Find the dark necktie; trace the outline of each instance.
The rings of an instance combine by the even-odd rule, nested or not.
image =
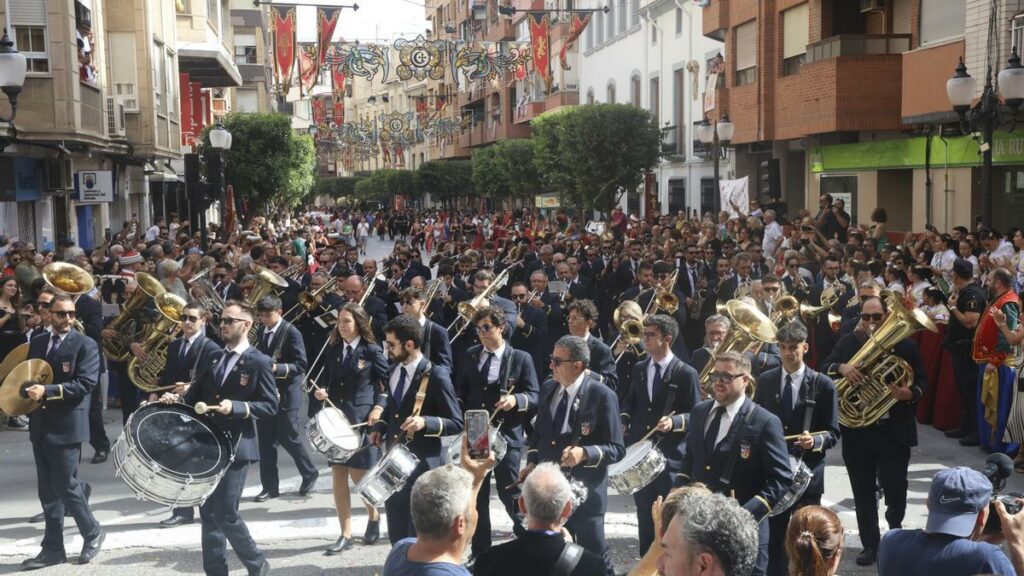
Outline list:
[[[792,375],[786,374],[782,398],[783,424],[788,425],[793,412],[793,394]]]
[[[264,348],[263,352],[269,352],[270,348],[271,341],[273,337],[273,332],[269,331],[265,333],[263,341],[263,348]]]
[[[46,357],[47,362],[52,364],[61,343],[61,340],[59,336],[54,333],[51,337],[49,352],[48,350]]]
[[[353,353],[353,349],[350,345],[346,344],[344,348],[342,363],[343,366],[347,366],[351,361]]]
[[[553,419],[554,427],[554,433],[559,436],[562,432],[568,408],[568,392],[564,390],[560,392],[562,396],[556,408]]]
[[[706,433],[704,441],[704,450],[706,458],[710,459],[715,447],[721,423],[722,417],[726,410],[724,406],[719,406],[714,408],[714,414],[709,427]]]
[[[655,371],[652,382],[651,391],[651,398],[652,402],[658,396],[660,389],[662,381],[661,365],[655,362],[654,367]]]
[[[187,339],[182,340],[182,345],[180,351],[179,357],[179,361],[184,362],[185,358],[186,358],[189,345],[189,343]]]
[[[232,351],[225,351],[220,364],[218,367],[215,375],[218,386],[222,385],[225,378],[230,360],[235,353]]]
[[[395,400],[397,405],[401,405],[405,390],[406,382],[406,371],[403,366],[399,365],[400,376],[394,394]]]

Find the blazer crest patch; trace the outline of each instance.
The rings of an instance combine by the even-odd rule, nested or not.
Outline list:
[[[582,436],[589,436],[592,431],[592,426],[591,421],[587,420],[581,422],[580,429]]]
[[[62,372],[65,373],[70,373],[71,371],[71,363],[70,361],[66,361],[62,363]]]
[[[248,385],[250,381],[250,374],[246,372],[242,372],[244,373],[239,374],[239,386],[244,387]]]
[[[751,446],[749,442],[743,441],[740,445],[740,458],[745,460],[750,458],[751,452]]]

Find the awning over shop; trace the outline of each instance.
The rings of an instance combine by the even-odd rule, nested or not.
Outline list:
[[[924,168],[928,137],[914,137],[891,140],[812,147],[810,154],[812,173],[918,168]],[[978,141],[968,136],[941,138],[937,136],[931,136],[930,163],[932,167],[942,166],[961,167],[980,166],[982,160]],[[993,163],[997,165],[1024,165],[1024,130],[1011,133],[996,132],[992,143]]]

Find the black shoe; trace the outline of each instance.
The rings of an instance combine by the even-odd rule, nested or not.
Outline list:
[[[82,551],[79,557],[79,564],[86,564],[96,557],[100,551],[106,536],[106,532],[101,527],[99,534],[95,537],[85,542],[83,546]]]
[[[958,442],[961,446],[972,447],[980,445],[979,437],[975,435],[971,435],[960,439]]]
[[[945,437],[950,438],[963,438],[969,435],[969,431],[962,429],[955,429],[953,430],[949,430],[944,433]]]
[[[106,462],[108,458],[108,452],[104,450],[100,450],[102,451],[97,451],[91,461],[92,464],[98,464]]]
[[[42,512],[36,515],[35,515],[28,520],[29,523],[41,523],[45,521],[45,512]]]
[[[262,564],[258,570],[249,572],[249,576],[265,576],[269,574],[270,569],[270,565],[268,561],[264,560],[263,564]]]
[[[169,528],[177,526],[190,524],[194,522],[194,517],[188,517],[176,515],[172,515],[171,517],[160,522],[159,525],[162,528]]]
[[[380,520],[375,521],[369,521],[363,538],[364,545],[371,545],[380,539]]]
[[[64,554],[50,553],[41,550],[40,554],[35,557],[22,562],[22,569],[26,571],[39,569],[65,563],[67,558]]]
[[[279,492],[272,492],[265,490],[254,497],[254,501],[258,503],[264,502],[270,499],[279,497]]]
[[[856,564],[862,566],[868,566],[876,563],[876,549],[871,547],[865,547],[856,559]]]
[[[319,477],[319,471],[316,471],[310,478],[303,479],[298,492],[300,496],[307,496],[311,491],[315,485]]]
[[[328,547],[323,555],[330,556],[337,555],[353,547],[354,543],[351,538],[347,538],[341,535],[334,545]]]

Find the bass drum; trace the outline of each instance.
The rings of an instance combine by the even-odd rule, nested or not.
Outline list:
[[[789,488],[780,499],[776,505],[767,515],[770,517],[778,515],[789,509],[801,498],[808,488],[813,477],[813,471],[800,459],[790,456],[790,461],[793,472],[793,481]]]
[[[181,404],[165,405],[157,403],[149,403],[142,406],[130,416],[112,451],[116,473],[140,499],[172,507],[188,507],[202,504],[216,488],[235,456],[235,447],[230,436],[217,425],[210,416],[196,414],[191,407]]]

